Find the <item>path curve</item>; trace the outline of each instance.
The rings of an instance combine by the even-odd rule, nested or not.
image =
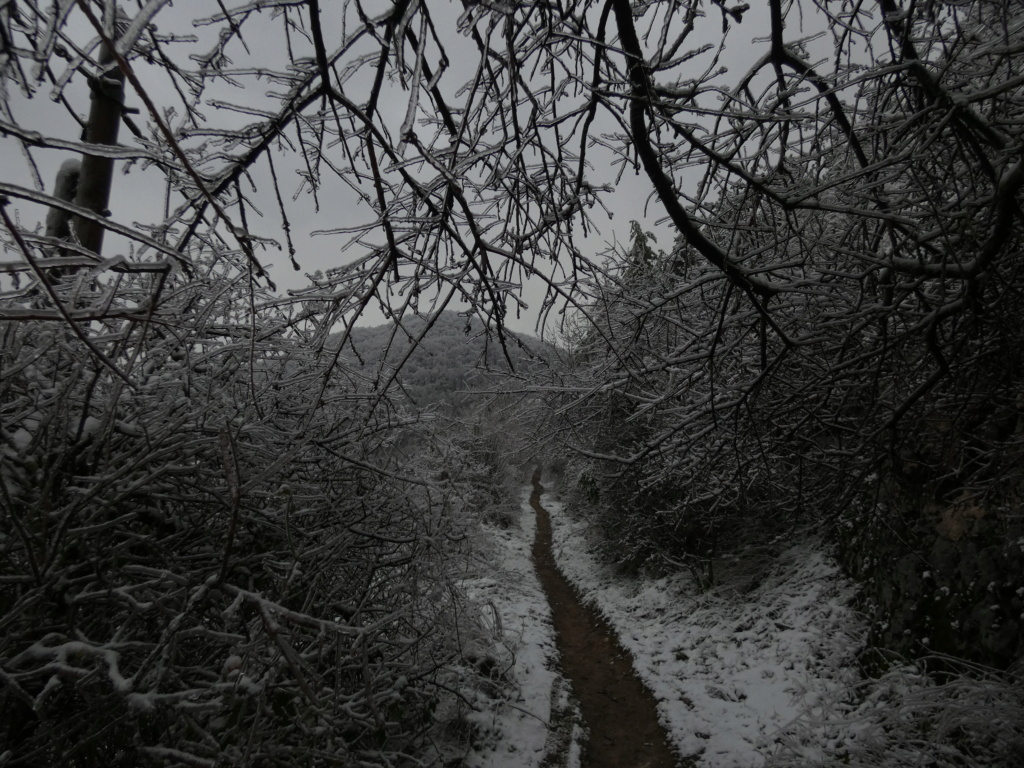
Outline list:
[[[543,492],[538,469],[533,478],[533,491],[530,502],[537,515],[537,531],[533,547],[533,557],[540,581],[550,604],[562,670],[571,683],[590,736],[584,750],[581,768],[674,768],[676,761],[668,746],[664,732],[657,720],[655,699],[635,676],[629,653],[623,650],[605,620],[590,607],[580,603],[575,592],[554,564],[550,518],[539,500]]]

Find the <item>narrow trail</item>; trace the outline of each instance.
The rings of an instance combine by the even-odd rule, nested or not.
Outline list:
[[[580,603],[573,589],[556,567],[553,553],[550,517],[539,501],[543,491],[539,470],[533,477],[533,492],[530,502],[537,515],[537,532],[533,547],[533,557],[541,584],[549,600],[563,672],[570,680],[590,735],[583,754],[582,768],[673,768],[677,761],[668,747],[665,734],[657,719],[655,699],[635,675],[629,654],[623,650],[605,621],[593,609]]]

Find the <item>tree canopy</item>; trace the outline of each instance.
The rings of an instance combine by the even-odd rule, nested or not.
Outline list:
[[[1001,554],[1019,526],[1022,240],[1024,17],[1016,3],[770,0],[763,8],[712,0],[498,2],[261,0],[171,4],[170,0],[67,0],[0,4],[0,241],[5,252],[0,270],[0,683],[10,764],[332,764],[396,765],[446,757],[445,731],[473,687],[463,640],[478,629],[452,582],[460,519],[494,464],[495,436],[454,441],[390,395],[410,354],[385,350],[360,371],[354,325],[374,306],[416,347],[449,308],[475,315],[511,364],[510,316],[527,312],[574,346],[566,367],[533,388],[553,406],[553,430],[567,437],[581,486],[622,530],[623,559],[704,566],[709,549],[818,516],[855,534],[850,559],[883,568],[857,547],[888,530],[909,541],[930,514],[950,531],[986,529]],[[583,246],[630,175],[642,177],[675,242],[658,252],[644,227],[633,225],[631,253],[604,260]],[[300,269],[312,250],[333,260],[300,289],[277,293],[266,263],[280,253]],[[443,465],[454,449],[485,467],[464,482]],[[1012,614],[1018,585],[1006,580],[993,600]],[[1022,649],[1002,640],[986,660],[1005,663]],[[542,285],[540,305],[528,306],[527,285]],[[415,431],[416,456],[394,449]]]

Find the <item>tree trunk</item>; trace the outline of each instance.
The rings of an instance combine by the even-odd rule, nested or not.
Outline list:
[[[100,56],[101,75],[90,82],[92,90],[90,112],[84,138],[87,143],[109,145],[116,145],[123,108],[124,94],[124,74],[117,65],[112,51],[104,43]],[[76,200],[77,204],[103,216],[109,215],[108,206],[111,187],[114,161],[109,158],[86,154],[83,158]],[[75,223],[75,234],[82,245],[92,251],[100,254],[105,229],[101,223],[76,216]]]

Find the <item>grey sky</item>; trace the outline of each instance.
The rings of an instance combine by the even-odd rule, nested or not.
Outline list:
[[[314,236],[314,232],[355,226],[376,219],[371,208],[341,181],[324,176],[325,183],[318,193],[319,211],[307,186],[300,185],[301,158],[295,153],[275,156],[276,168],[291,225],[301,271],[292,270],[287,253],[271,249],[256,252],[281,291],[306,287],[306,274],[339,266],[363,255],[367,250],[346,235]],[[267,11],[246,21],[243,30],[244,45],[234,41],[228,50],[238,74],[233,85],[223,82],[206,90],[198,107],[211,128],[238,128],[258,118],[225,108],[228,103],[239,109],[274,110],[279,103],[271,94],[283,92],[283,86],[257,74],[257,70],[282,69],[287,62],[282,21]],[[615,242],[627,240],[631,219],[657,234],[659,247],[670,248],[673,234],[659,222],[664,213],[659,202],[650,199],[651,186],[646,177],[629,168],[620,176],[609,155],[596,148],[592,156],[592,184],[617,186],[602,198],[612,216],[595,206],[590,212],[595,229],[587,237],[575,226],[578,249],[592,259]],[[167,203],[173,208],[181,199],[167,199],[162,171],[144,162],[118,162],[110,208],[116,221],[144,224],[162,221]],[[190,57],[209,51],[225,24],[195,25],[193,19],[218,10],[209,0],[182,0],[158,12],[154,20],[161,35],[177,34],[183,41],[163,46],[182,65],[196,66]],[[8,95],[15,122],[26,128],[69,141],[79,141],[79,128],[63,106],[50,100],[51,85],[43,83],[30,101],[13,92]],[[248,224],[251,233],[284,243],[277,200],[271,191],[268,165],[261,161],[253,169],[244,190],[264,216],[249,215]],[[764,49],[764,44],[748,44],[768,27],[760,3],[740,25],[732,25],[729,62],[718,62],[736,72],[722,81],[727,83],[747,68]],[[474,55],[471,42],[455,30],[462,7],[445,1],[429,3],[437,24],[446,30],[450,70],[441,81],[448,94],[461,79],[459,54]],[[176,110],[165,115],[170,123],[181,125],[180,96],[161,68],[137,59],[133,67],[159,108]],[[37,186],[19,143],[6,136],[0,138],[0,165],[3,181],[28,186]],[[385,85],[381,106],[386,129],[397,136],[405,117],[408,91],[398,82]],[[516,330],[532,332],[543,291],[538,283],[523,286],[522,297],[531,308],[518,319],[510,313],[509,325]],[[31,150],[45,188],[49,190],[58,167],[70,154],[65,150]],[[77,113],[84,116],[89,108],[85,80],[75,75],[62,93]],[[322,0],[324,37],[340,36],[342,2]],[[365,67],[344,83],[357,102],[369,91],[371,68]],[[45,209],[19,201],[16,207],[23,226],[45,219]],[[81,14],[71,14],[73,38],[82,42],[94,37]],[[717,43],[721,37],[721,19],[711,18],[702,23],[709,42]],[[143,109],[134,119],[143,127],[149,120],[137,95],[128,87],[127,106]],[[300,54],[312,56],[312,47],[293,33],[291,43]],[[678,172],[677,182],[696,184],[700,169]],[[108,254],[127,248],[127,242],[110,236],[105,249]],[[381,323],[384,317],[374,309],[363,318],[363,323]],[[694,74],[707,65],[709,55],[693,60]],[[137,140],[122,128],[121,142],[132,146]],[[386,10],[391,4],[372,0],[366,8]],[[596,132],[614,132],[618,128],[609,122]],[[383,245],[383,234],[376,233],[369,239]],[[244,4],[224,3],[233,8]]]

